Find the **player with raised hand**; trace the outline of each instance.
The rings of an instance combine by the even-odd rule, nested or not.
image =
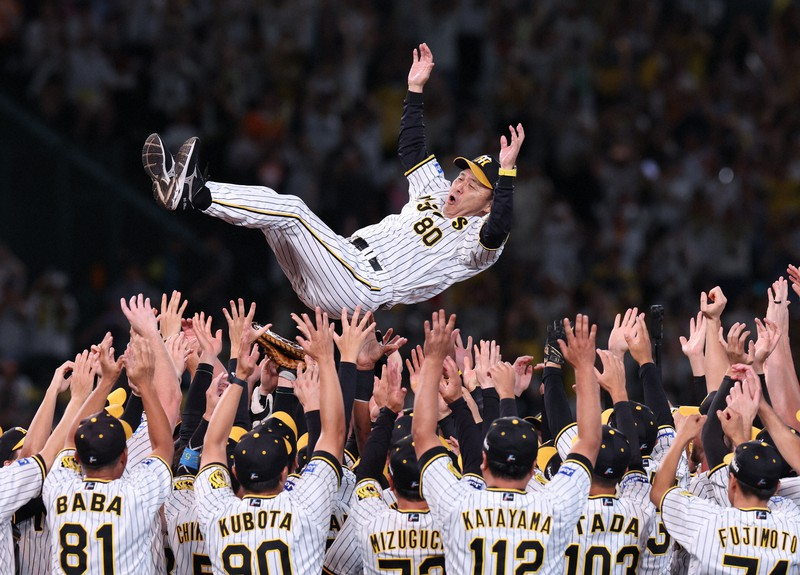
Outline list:
[[[747,441],[738,446],[728,467],[728,505],[695,496],[673,485],[678,462],[686,446],[696,435],[704,423],[705,416],[692,415],[679,419],[676,438],[657,473],[651,490],[651,501],[660,508],[662,518],[670,535],[690,554],[689,573],[729,574],[733,572],[757,575],[796,573],[800,567],[800,555],[796,552],[800,535],[800,515],[796,508],[770,509],[770,498],[779,486],[783,462],[777,449],[761,441]]]
[[[155,573],[158,562],[155,553],[153,529],[159,510],[171,488],[171,472],[169,464],[173,452],[172,428],[159,401],[154,380],[157,359],[151,343],[153,332],[162,346],[149,302],[140,295],[122,306],[135,332],[123,359],[127,375],[140,394],[148,419],[151,454],[139,463],[128,467],[127,436],[122,422],[102,409],[111,385],[105,372],[98,385],[83,404],[56,464],[45,481],[43,496],[47,509],[48,525],[53,535],[53,572],[67,575],[81,573]],[[87,366],[76,360],[74,378],[92,381]]]
[[[208,546],[214,572],[221,573],[275,572],[280,573],[317,573],[321,570],[331,511],[331,502],[337,490],[341,473],[340,461],[344,440],[344,417],[341,394],[333,356],[333,328],[326,315],[317,309],[314,323],[305,315],[294,317],[302,335],[297,338],[304,349],[319,365],[321,433],[313,455],[291,490],[284,489],[284,483],[294,464],[290,457],[291,447],[280,432],[272,428],[269,420],[241,438],[235,450],[233,471],[241,486],[243,496],[240,500],[231,488],[231,480],[226,464],[226,444],[241,394],[246,392],[247,379],[256,368],[258,353],[253,343],[269,326],[256,330],[249,325],[244,329],[237,355],[236,371],[214,412],[205,439],[200,471],[195,482],[202,531]]]
[[[526,486],[533,474],[537,450],[537,435],[531,423],[516,417],[501,418],[493,422],[485,438],[482,470],[487,489],[478,489],[469,482],[460,481],[445,450],[439,444],[435,434],[437,393],[444,359],[450,352],[455,315],[446,320],[444,310],[439,310],[425,326],[425,354],[420,383],[416,398],[412,429],[421,472],[421,489],[443,537],[447,572],[457,573],[564,572],[564,551],[586,503],[594,463],[600,444],[599,388],[593,371],[596,327],[590,327],[587,316],[577,315],[574,332],[568,328],[566,341],[559,341],[563,354],[575,368],[579,438],[553,480],[539,492],[525,492]]]
[[[279,194],[270,188],[205,181],[198,171],[198,138],[192,137],[183,144],[174,162],[156,133],[147,138],[141,155],[144,167],[153,184],[153,193],[158,203],[169,210],[194,208],[234,225],[261,230],[298,297],[310,308],[319,306],[333,317],[344,307],[350,315],[358,305],[369,312],[401,303],[410,304],[430,299],[454,283],[468,279],[494,264],[499,258],[512,225],[513,191],[517,158],[525,136],[522,124],[508,125],[508,134],[499,137],[499,158],[484,154],[472,160],[462,157],[454,159],[460,173],[452,183],[446,179],[436,158],[427,150],[424,133],[422,92],[434,66],[433,55],[425,43],[414,50],[400,130],[398,152],[409,183],[409,200],[399,213],[390,215],[378,223],[356,231],[349,239],[337,235],[297,196]]]

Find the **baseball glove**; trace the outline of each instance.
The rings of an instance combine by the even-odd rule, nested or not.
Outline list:
[[[304,359],[305,353],[300,345],[285,338],[268,329],[257,341],[269,358],[276,363],[278,367],[283,367],[289,369],[296,369],[298,364]],[[259,330],[262,326],[254,322],[253,327]]]

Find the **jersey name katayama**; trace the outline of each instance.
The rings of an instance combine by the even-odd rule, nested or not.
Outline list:
[[[772,549],[796,553],[798,545],[798,538],[796,534],[778,530],[774,528],[755,526],[728,526],[717,530],[720,545],[723,549],[730,545],[746,545],[766,549]]]
[[[464,527],[466,531],[482,528],[494,528],[499,527],[532,531],[550,534],[552,527],[552,517],[548,515],[542,516],[542,512],[530,511],[525,509],[505,508],[484,508],[465,511],[461,514]]]
[[[249,511],[221,518],[218,522],[220,537],[227,537],[232,534],[259,529],[275,528],[288,531],[292,530],[292,513],[279,510],[261,510],[256,512]]]
[[[444,549],[439,531],[435,530],[419,529],[421,530],[393,530],[369,534],[369,540],[373,553],[377,554],[382,552],[403,549],[425,549],[435,551],[444,551]]]
[[[89,494],[85,494],[81,492],[76,492],[72,494],[71,499],[66,495],[59,496],[56,500],[55,505],[56,514],[59,515],[69,512],[87,511],[101,513],[112,513],[118,516],[122,516],[122,509],[123,505],[121,496],[117,495],[110,498],[103,493],[95,492]]]

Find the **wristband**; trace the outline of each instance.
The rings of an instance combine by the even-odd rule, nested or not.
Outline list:
[[[181,465],[194,470],[198,470],[200,462],[201,456],[200,451],[192,449],[186,447],[181,455],[180,464]]]
[[[507,169],[501,168],[498,171],[498,175],[501,176],[505,176],[516,177],[517,175],[517,171],[516,167],[515,167],[511,169]]]
[[[234,383],[241,386],[243,389],[247,389],[248,386],[247,381],[239,378],[233,373],[229,373],[229,381],[230,383]]]

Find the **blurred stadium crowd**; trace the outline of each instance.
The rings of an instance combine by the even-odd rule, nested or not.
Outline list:
[[[405,316],[413,326],[434,305],[459,313],[459,324],[474,337],[496,337],[510,356],[527,352],[540,359],[546,322],[583,310],[605,319],[641,301],[665,305],[665,385],[678,403],[691,377],[677,341],[698,308],[697,293],[720,284],[728,297],[727,317],[736,322],[763,316],[767,286],[791,263],[800,263],[800,81],[794,71],[800,61],[800,11],[793,0],[671,0],[584,2],[576,0],[436,0],[413,2],[354,0],[140,0],[0,0],[0,62],[4,90],[90,152],[115,146],[126,150],[126,161],[110,166],[147,194],[150,186],[136,162],[144,136],[157,130],[173,150],[188,136],[201,135],[215,180],[263,184],[301,197],[338,232],[346,234],[399,208],[407,189],[394,150],[412,47],[427,41],[436,57],[436,73],[425,91],[428,143],[450,175],[453,156],[497,152],[499,135],[511,121],[522,121],[527,135],[519,165],[514,229],[502,259],[491,271],[449,291],[436,302],[385,312],[389,324],[402,334]],[[0,426],[9,412],[25,420],[30,399],[47,384],[39,376],[42,357],[62,357],[74,346],[83,346],[115,320],[103,316],[104,306],[79,306],[74,295],[92,282],[67,270],[30,269],[6,246],[0,253]],[[288,318],[292,295],[266,250],[244,263],[235,256],[246,231],[210,232],[208,241],[215,258],[209,276],[184,285],[153,262],[165,254],[140,252],[122,277],[107,279],[103,302],[120,293],[159,293],[177,287],[199,308],[218,307],[249,290],[288,302],[271,310]],[[260,287],[233,280],[245,276],[264,280]]]

